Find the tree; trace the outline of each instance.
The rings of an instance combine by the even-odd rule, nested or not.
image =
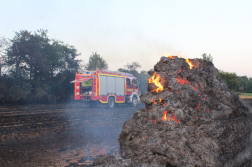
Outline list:
[[[118,71],[123,72],[129,73],[134,75],[138,80],[139,82],[139,86],[141,93],[141,94],[145,94],[147,91],[147,79],[151,78],[150,77],[148,73],[146,72],[148,71],[141,71],[140,74],[137,70],[137,68],[139,68],[142,66],[137,62],[133,62],[131,63],[126,63],[128,64],[123,66],[127,68],[128,69],[120,68],[119,67]]]
[[[75,73],[79,68],[80,60],[75,60],[78,55],[75,48],[55,39],[49,39],[47,35],[48,30],[39,30],[35,32],[31,32],[24,30],[19,32],[15,32],[15,36],[11,40],[11,45],[7,47],[6,51],[6,64],[11,70],[9,74],[2,77],[2,81],[0,83],[0,103],[24,104],[31,103],[45,103],[65,101],[69,100],[72,93],[71,88],[74,86],[69,82],[75,78]]]
[[[80,67],[80,65],[79,65],[81,61],[79,60],[75,60],[77,56],[81,55],[79,52],[77,55],[77,51],[73,46],[65,45],[63,42],[55,40],[51,40],[53,41],[50,52],[52,52],[51,56],[48,58],[49,60],[50,69],[51,77],[56,74],[58,73],[56,72],[71,71],[76,72]]]
[[[3,37],[0,37],[0,54],[2,55],[5,51],[6,47],[9,46],[10,42],[9,44],[9,40]]]
[[[126,63],[128,64],[123,66],[127,68],[128,69],[120,68],[119,67],[118,71],[123,72],[125,72],[133,74],[135,76],[139,75],[138,70],[137,72],[137,68],[140,68],[142,66],[137,62],[134,62],[130,63]]]
[[[224,83],[226,83],[226,84],[230,90],[231,89],[233,91],[237,90],[238,87],[240,83],[239,84],[238,75],[237,77],[236,73],[225,72],[220,70],[218,73],[218,76],[223,79]]]
[[[205,53],[203,54],[202,55],[203,60],[207,60],[212,62],[213,60],[213,58],[210,53],[207,57],[207,54]]]
[[[1,81],[2,67],[5,66],[6,58],[6,49],[10,44],[9,40],[3,37],[0,37],[0,79]]]
[[[8,61],[8,65],[12,67],[12,74],[14,78],[28,78],[31,80],[44,80],[54,76],[59,72],[66,70],[75,71],[79,68],[79,64],[80,60],[74,60],[79,54],[75,53],[78,51],[72,46],[66,45],[63,42],[55,40],[50,40],[47,35],[48,30],[39,30],[33,33],[26,31],[15,32],[15,37],[11,40],[12,44],[7,50]]]
[[[240,85],[238,86],[243,86],[244,88],[244,92],[246,92],[250,89],[248,89],[249,80],[247,76],[238,76],[239,83]]]
[[[108,65],[104,59],[98,54],[96,52],[94,53],[89,57],[89,61],[85,66],[86,69],[89,70],[95,70],[97,69],[102,70],[106,70],[108,69]]]
[[[12,68],[11,73],[12,71],[12,75],[15,79],[24,78],[36,79],[36,81],[39,76],[39,73],[46,73],[46,69],[48,69],[48,63],[46,60],[45,51],[47,46],[48,48],[48,42],[49,42],[45,31],[41,32],[41,35],[36,34],[34,35],[26,30],[24,30],[19,32],[15,32],[15,37],[11,40],[12,44],[8,49],[7,47],[7,55],[8,59],[7,61],[8,65]]]
[[[248,93],[252,93],[252,78],[249,78],[248,83],[246,87],[246,92]]]
[[[136,71],[137,68],[141,68],[141,64],[140,66],[139,62],[133,62],[130,64],[131,63],[126,63],[128,64],[124,66],[127,67],[128,70],[131,71]]]

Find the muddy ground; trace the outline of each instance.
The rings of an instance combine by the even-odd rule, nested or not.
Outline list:
[[[145,107],[141,104],[134,108],[128,105],[122,104],[113,109],[109,109],[105,106],[101,106],[97,108],[90,108],[86,105],[81,103],[74,103],[72,104],[46,105],[16,106],[17,107],[8,107],[0,106],[0,166],[86,166],[90,166],[95,157],[101,154],[108,154],[120,157],[118,149],[119,147],[117,139],[118,139],[123,123],[131,117],[134,111]]]
[[[144,105],[140,104],[135,108],[122,104],[113,109],[109,109],[105,106],[101,106],[97,108],[90,108],[86,105],[81,103],[72,103],[70,104],[48,105],[38,105],[22,106],[8,107],[0,106],[0,166],[78,166],[90,166],[95,157],[101,154],[114,155],[120,157],[119,150],[118,139],[123,123],[131,117],[134,111],[144,107]],[[246,99],[242,101],[249,106],[252,107],[252,99]]]

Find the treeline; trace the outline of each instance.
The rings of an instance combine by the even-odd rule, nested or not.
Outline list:
[[[1,44],[0,46],[1,52],[2,74],[0,80],[0,104],[20,104],[43,103],[55,103],[69,100],[73,93],[72,86],[69,82],[75,78],[75,73],[80,67],[80,61],[74,59],[79,55],[74,47],[63,43],[63,42],[53,39],[49,39],[45,30],[39,30],[33,33],[25,30],[25,31],[16,32],[14,38],[9,41],[5,40],[1,40]]]
[[[248,78],[247,76],[237,76],[237,74],[233,72],[225,72],[221,70],[219,70],[218,73],[218,77],[222,79],[225,84],[226,84],[229,89],[235,92],[241,92],[248,93],[252,93],[252,78]],[[203,55],[202,53],[202,59],[210,61],[213,61],[213,58],[210,53],[208,56],[205,52]]]
[[[89,70],[93,70],[100,69],[104,70],[108,69],[108,64],[99,54],[93,53],[89,58],[89,62],[83,66],[81,66],[81,61],[75,59],[80,55],[75,48],[55,39],[50,39],[47,34],[48,30],[39,30],[35,32],[30,32],[26,30],[22,31],[16,32],[14,38],[9,40],[5,38],[0,38],[0,75],[0,100],[0,105],[10,104],[14,105],[19,104],[42,104],[68,102],[68,101],[73,99],[74,91],[74,85],[69,82],[75,79],[75,73],[82,68]],[[146,71],[138,72],[136,69],[140,67],[139,63],[132,62],[133,67],[128,64],[125,69],[121,68],[117,70],[130,73],[137,77],[140,82],[140,88],[143,95],[147,90],[147,80],[149,76]]]
[[[243,92],[240,88],[244,88],[244,93],[252,93],[252,80],[251,76],[249,79],[247,76],[237,76],[237,74],[233,72],[234,73],[229,72],[225,72],[220,70],[218,73],[218,75],[226,84],[230,90],[237,92]]]

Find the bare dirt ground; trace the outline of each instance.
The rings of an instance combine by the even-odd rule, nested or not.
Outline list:
[[[119,147],[117,139],[118,139],[123,123],[131,117],[134,111],[144,107],[144,105],[140,104],[135,108],[122,104],[113,109],[109,109],[104,106],[96,108],[90,108],[81,103],[75,103],[71,104],[47,105],[38,105],[22,106],[8,107],[0,106],[0,166],[86,166],[90,166],[95,157],[101,154],[115,155],[116,157],[120,157],[118,149]]]

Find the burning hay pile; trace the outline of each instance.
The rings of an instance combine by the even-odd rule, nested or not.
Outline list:
[[[162,57],[159,63],[154,66],[154,71],[149,71],[149,75],[153,76],[149,79],[148,88],[149,92],[141,97],[141,101],[145,104],[146,108],[135,112],[132,118],[125,122],[119,138],[120,146],[120,151],[123,158],[130,159],[144,163],[150,163],[162,165],[185,166],[249,166],[251,155],[250,137],[251,131],[251,115],[247,107],[240,101],[238,96],[229,91],[225,84],[217,77],[218,71],[211,62],[200,59],[192,59],[190,60],[171,56],[169,57]]]

